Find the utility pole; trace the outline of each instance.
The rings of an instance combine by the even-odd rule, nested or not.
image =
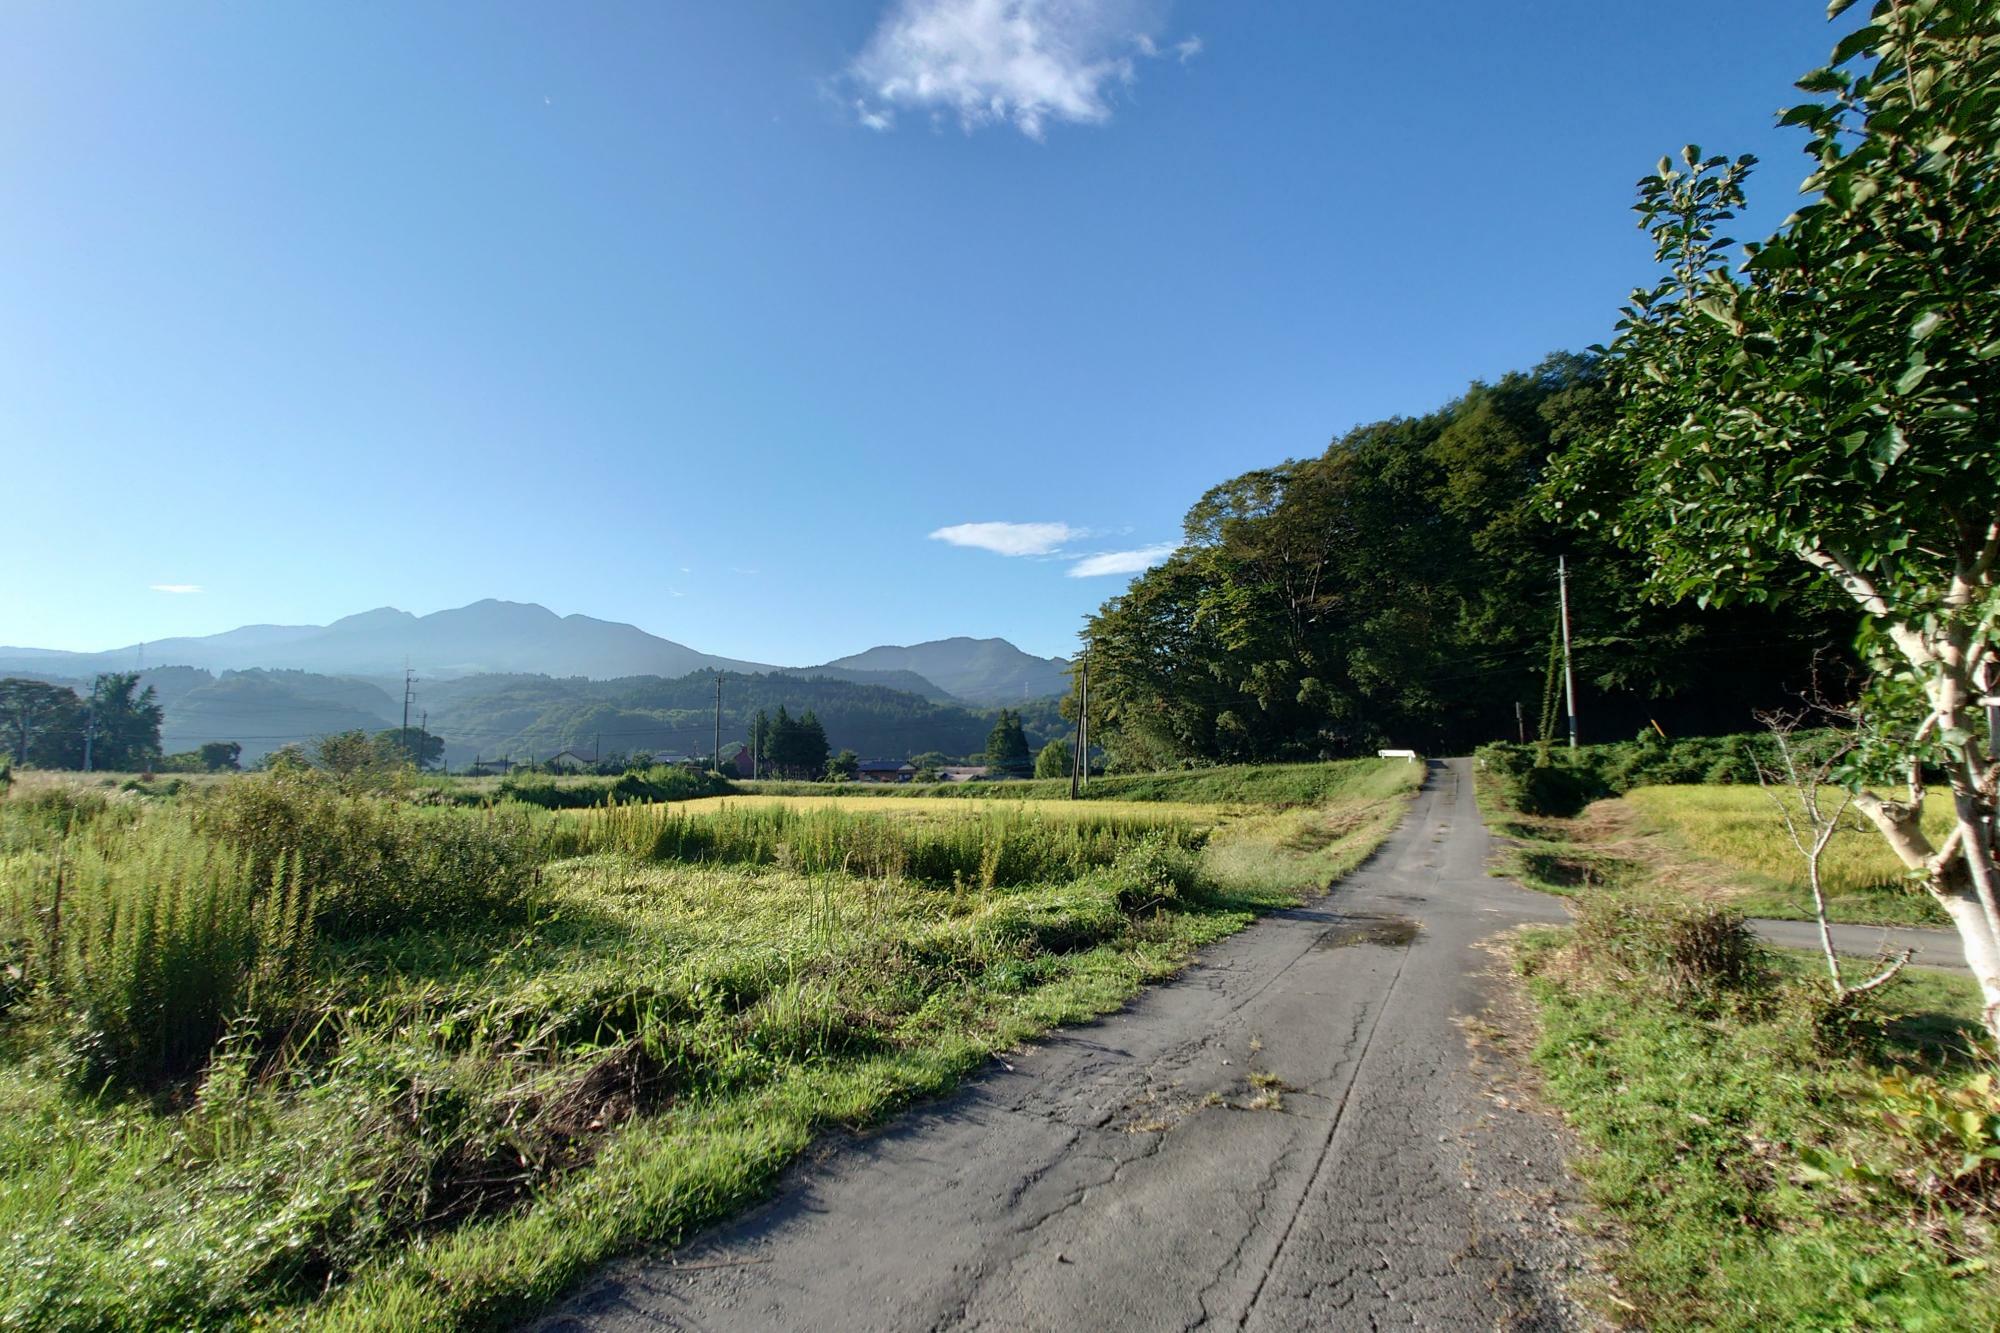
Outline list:
[[[719,755],[721,724],[722,696],[722,675],[718,671],[715,681],[716,690],[715,703],[714,737],[711,758],[711,769],[720,774],[720,759]]]
[[[1089,651],[1087,647],[1083,657],[1079,687],[1078,748],[1076,759],[1076,771],[1077,781],[1073,783],[1073,799],[1082,788],[1087,787],[1089,772],[1089,728],[1088,707],[1089,685]]]
[[[92,771],[94,730],[95,690],[87,710],[84,742],[83,771],[87,773]]]
[[[403,699],[402,726],[402,735],[403,743],[407,746],[408,721],[413,694],[414,677],[411,668],[406,664],[406,670],[405,691]]]
[[[1517,723],[1517,732],[1519,743],[1525,745],[1525,724],[1522,703],[1516,699],[1514,706]]]
[[[420,731],[420,744],[417,754],[417,767],[421,770],[427,767],[427,745],[428,741],[427,718],[427,709],[421,714]]]
[[[1565,557],[1559,555],[1558,563],[1560,612],[1562,636],[1563,662],[1569,741],[1571,750],[1578,748],[1578,723],[1571,650],[1571,631]]]

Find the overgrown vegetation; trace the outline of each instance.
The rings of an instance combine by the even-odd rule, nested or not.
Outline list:
[[[911,1098],[941,1091],[985,1057],[1048,1025],[1101,1013],[1208,941],[1356,863],[1392,826],[1420,767],[1366,762],[1287,782],[1326,799],[1294,808],[849,802],[650,805],[576,811],[438,806],[412,790],[356,791],[310,771],[244,776],[167,799],[42,783],[0,804],[0,1325],[84,1329],[269,1323],[357,1329],[495,1326],[512,1321],[620,1246],[677,1239],[749,1200],[823,1127],[866,1122]]]
[[[1682,784],[1757,784],[1757,763],[1776,758],[1772,741],[1766,735],[1740,734],[1667,740],[1649,727],[1631,741],[1571,748],[1499,743],[1478,748],[1476,761],[1499,778],[1511,806],[1530,815],[1572,816],[1592,801],[1623,794],[1637,787]]]
[[[1535,1055],[1550,1095],[1589,1147],[1577,1167],[1619,1232],[1608,1258],[1627,1305],[1655,1327],[1747,1330],[1782,1328],[1984,1328],[2000,1326],[2000,1287],[1991,1264],[2000,1207],[2000,1100],[1974,1049],[1980,1030],[1978,989],[1967,979],[1912,969],[1877,993],[1832,1005],[1816,962],[1760,950],[1729,909],[1610,894],[1583,899],[1575,931],[1531,931],[1515,955],[1541,1015]]]

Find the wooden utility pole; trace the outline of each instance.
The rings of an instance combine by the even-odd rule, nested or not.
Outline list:
[[[1569,738],[1569,745],[1572,750],[1578,749],[1578,723],[1571,650],[1571,631],[1565,557],[1559,555],[1558,565],[1560,613],[1562,637],[1563,665]]]
[[[716,692],[715,697],[714,737],[711,758],[713,771],[720,773],[720,759],[719,755],[721,724],[722,694],[722,675],[718,672],[715,679]]]
[[[1079,714],[1079,740],[1077,762],[1081,788],[1087,788],[1089,773],[1089,750],[1090,738],[1089,715],[1089,651],[1086,647],[1083,661],[1080,685]]]
[[[1516,699],[1514,710],[1516,714],[1518,741],[1525,746],[1525,725],[1523,707],[1520,701]]]

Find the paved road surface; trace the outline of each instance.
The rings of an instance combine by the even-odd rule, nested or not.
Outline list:
[[[1105,1021],[1059,1033],[943,1099],[793,1169],[772,1201],[677,1253],[609,1267],[540,1324],[544,1330],[789,1329],[1565,1328],[1579,1321],[1557,1287],[1582,1261],[1554,1212],[1568,1190],[1555,1130],[1486,1081],[1462,1023],[1482,1009],[1490,960],[1476,942],[1517,923],[1565,919],[1559,903],[1486,875],[1487,844],[1465,763],[1436,764],[1405,821],[1369,866],[1308,907],[1278,914],[1205,951],[1200,963]]]
[[[1835,952],[1865,960],[1883,953],[1911,949],[1913,965],[1969,971],[1961,942],[1955,932],[1949,930],[1891,926],[1834,925]],[[1789,948],[1817,951],[1822,947],[1816,923],[1757,919],[1751,923],[1756,932],[1769,943]]]

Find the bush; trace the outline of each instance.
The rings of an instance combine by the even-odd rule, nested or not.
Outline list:
[[[736,789],[720,775],[672,765],[655,765],[648,768],[631,770],[615,778],[577,777],[530,774],[509,775],[501,781],[498,791],[501,799],[518,801],[545,809],[584,809],[608,805],[681,801],[732,793]]]
[[[1551,747],[1542,765],[1539,746],[1502,743],[1481,747],[1476,754],[1483,765],[1499,774],[1508,797],[1523,814],[1571,817],[1591,801],[1622,795],[1639,786],[1701,784],[1728,785],[1757,783],[1757,760],[1776,761],[1774,742],[1764,733],[1667,740],[1648,729],[1631,741],[1578,747]],[[1798,739],[1807,740],[1814,733],[1800,733]]]
[[[1155,832],[1147,834],[1120,853],[1107,874],[1121,910],[1130,913],[1157,907],[1181,907],[1207,897],[1211,887],[1194,852]]]
[[[1645,900],[1627,894],[1602,894],[1578,901],[1574,947],[1579,959],[1625,977],[1655,979],[1675,1000],[1711,1002],[1727,992],[1744,992],[1760,987],[1768,977],[1767,957],[1739,911],[1698,902]]]
[[[344,794],[328,779],[307,771],[291,770],[225,784],[197,813],[198,826],[247,857],[252,877],[266,883],[280,867],[294,864],[314,902],[318,929],[328,935],[350,937],[420,927],[519,920],[526,913],[540,857],[539,839],[524,811],[417,809],[382,798]]]

